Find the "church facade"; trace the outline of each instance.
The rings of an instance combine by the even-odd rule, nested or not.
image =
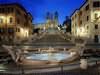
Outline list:
[[[58,12],[56,12],[53,14],[49,12],[48,11],[46,15],[46,19],[45,23],[41,23],[35,24],[35,28],[46,29],[57,28],[59,24],[58,16]]]

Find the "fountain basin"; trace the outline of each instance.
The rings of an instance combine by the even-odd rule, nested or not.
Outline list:
[[[50,64],[48,65],[52,64],[57,65],[62,62],[72,61],[73,60],[77,57],[77,53],[73,52],[75,53],[70,52],[69,54],[66,50],[66,52],[62,52],[52,53],[31,53],[27,55],[25,55],[24,63],[25,62],[24,64],[28,65],[26,64],[31,65],[29,64],[34,65],[41,65]]]
[[[26,57],[26,59],[36,60],[47,61],[59,61],[67,59],[70,57],[71,57],[71,55],[67,53],[40,53],[36,54],[32,54]]]

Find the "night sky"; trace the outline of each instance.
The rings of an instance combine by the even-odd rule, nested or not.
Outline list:
[[[25,7],[27,11],[31,13],[34,18],[34,21],[32,22],[37,23],[44,23],[45,21],[46,12],[48,12],[55,13],[53,12],[58,11],[59,15],[59,22],[61,23],[65,20],[65,16],[70,16],[73,12],[73,11],[81,6],[85,1],[86,0],[0,0],[0,3],[15,3],[15,2],[19,3]]]

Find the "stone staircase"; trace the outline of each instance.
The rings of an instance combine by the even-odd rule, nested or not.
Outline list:
[[[45,34],[45,36],[32,42],[33,46],[39,46],[52,47],[61,46],[65,46],[70,43],[72,43],[68,40],[66,40],[61,37],[61,35],[54,33],[56,34],[47,34],[49,33]]]

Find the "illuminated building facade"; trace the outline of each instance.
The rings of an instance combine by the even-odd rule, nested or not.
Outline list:
[[[0,7],[0,40],[5,41],[13,41],[22,39],[26,38],[30,35],[32,34],[32,17],[30,13],[26,13],[28,12],[20,5],[15,3],[13,4],[1,4]]]
[[[85,37],[89,37],[93,40],[89,40],[89,42],[93,43],[91,42],[100,43],[100,0],[86,0],[86,2],[82,5],[80,9],[75,10],[75,11],[72,15],[71,17],[72,27],[71,26],[72,30],[71,32],[73,36],[80,36]]]

